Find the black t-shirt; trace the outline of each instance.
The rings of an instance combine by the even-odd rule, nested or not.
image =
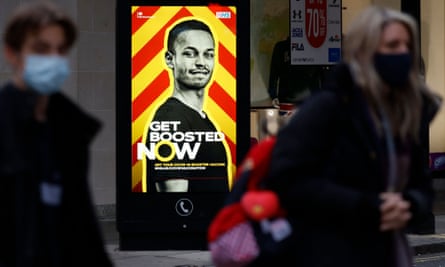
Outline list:
[[[146,140],[146,148],[158,155],[151,159],[147,159],[147,178],[148,184],[147,191],[152,192],[156,192],[155,181],[164,181],[170,179],[187,179],[189,184],[188,189],[189,192],[228,192],[228,163],[226,151],[223,142],[224,137],[223,133],[218,131],[207,115],[200,113],[184,104],[176,98],[169,98],[165,103],[158,108],[151,123]]]

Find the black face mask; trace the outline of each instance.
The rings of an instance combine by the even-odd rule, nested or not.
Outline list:
[[[388,54],[376,53],[374,57],[374,63],[376,70],[380,76],[382,80],[392,87],[402,87],[408,83],[409,78],[409,74],[411,70],[412,66],[412,58],[411,54],[407,53],[397,54]]]

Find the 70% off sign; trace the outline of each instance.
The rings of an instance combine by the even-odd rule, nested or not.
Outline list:
[[[324,42],[326,38],[327,32],[327,0],[306,0],[305,29],[306,34],[308,42],[312,47],[317,48],[321,46]]]
[[[291,63],[297,65],[307,65],[305,64],[317,65],[336,64],[341,58],[341,0],[290,0],[291,16],[290,24],[291,48]]]

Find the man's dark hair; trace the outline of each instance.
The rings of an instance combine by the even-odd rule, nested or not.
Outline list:
[[[73,21],[60,9],[54,5],[48,2],[30,2],[19,7],[11,17],[6,26],[3,38],[4,38],[4,43],[15,51],[19,51],[22,47],[28,34],[36,34],[44,27],[52,25],[59,25],[63,29],[65,36],[65,48],[67,49],[71,48],[77,37],[77,30]]]
[[[192,30],[202,30],[208,32],[212,37],[213,39],[213,35],[209,27],[204,23],[200,21],[196,20],[188,20],[177,24],[171,29],[168,35],[167,45],[168,51],[173,51],[174,46],[174,42],[175,42],[179,34],[185,31]]]

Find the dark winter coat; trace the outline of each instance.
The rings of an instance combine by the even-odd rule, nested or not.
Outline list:
[[[309,99],[304,104],[278,135],[266,184],[278,192],[283,205],[297,222],[295,226],[297,244],[288,260],[292,263],[286,266],[315,267],[339,267],[381,267],[388,266],[391,253],[390,235],[380,231],[379,194],[385,191],[385,165],[384,155],[386,150],[375,130],[364,98],[361,91],[353,82],[348,68],[342,64],[334,72],[334,79],[329,82],[331,87],[316,94]],[[411,154],[410,177],[403,196],[411,202],[413,217],[410,222],[413,226],[431,211],[433,199],[432,181],[428,173],[428,134],[429,124],[437,108],[424,99],[420,132],[421,143],[412,143]]]
[[[59,266],[113,266],[105,250],[99,226],[96,220],[94,206],[91,198],[87,176],[89,160],[89,145],[100,129],[99,121],[87,114],[66,97],[59,93],[50,96],[47,112],[47,124],[43,126],[35,121],[33,114],[37,95],[31,91],[21,91],[8,84],[0,90],[0,218],[2,225],[0,229],[0,266],[24,266],[28,267],[39,266],[34,262],[43,255],[50,255],[42,259],[57,262]],[[41,199],[42,180],[46,179],[47,168],[52,170],[55,165],[60,176],[56,182],[62,189],[61,202],[54,206],[43,205]]]

